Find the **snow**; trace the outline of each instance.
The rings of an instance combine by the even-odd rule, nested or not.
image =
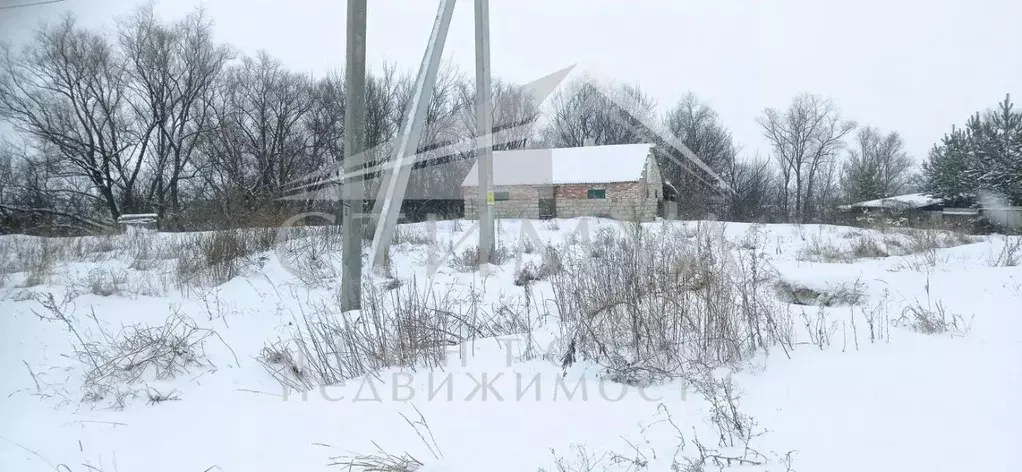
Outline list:
[[[915,193],[862,202],[849,205],[847,206],[851,208],[886,208],[895,209],[918,208],[941,203],[942,200],[924,193]]]
[[[493,155],[493,167],[494,185],[500,186],[517,185],[534,185],[630,182],[638,181],[642,176],[653,144],[625,144],[568,148],[495,151]],[[476,162],[463,182],[462,186],[478,186],[478,162]]]
[[[220,285],[182,291],[164,277],[173,277],[173,262],[163,261],[143,268],[125,253],[79,251],[76,247],[102,247],[106,242],[86,238],[45,242],[35,237],[0,236],[0,252],[0,269],[31,258],[33,247],[64,248],[44,284],[32,285],[25,270],[0,274],[0,470],[21,471],[310,471],[347,470],[331,458],[380,450],[414,456],[431,472],[556,470],[554,455],[581,463],[580,455],[600,464],[588,470],[667,470],[674,454],[695,455],[694,438],[716,447],[708,400],[680,380],[639,390],[601,379],[599,366],[581,360],[564,371],[558,361],[524,353],[527,344],[557,356],[559,331],[551,315],[536,318],[532,335],[503,335],[449,347],[446,366],[411,370],[394,368],[303,394],[285,393],[256,360],[267,342],[285,337],[304,314],[336,299],[337,278],[326,268],[314,277],[294,270],[290,252],[278,250],[262,253],[239,275]],[[896,248],[909,234],[823,225],[755,225],[726,223],[722,231],[738,253],[753,245],[762,248],[772,277],[816,290],[855,285],[864,298],[855,305],[823,307],[781,304],[799,322],[824,317],[835,322],[831,345],[820,347],[806,340],[787,355],[776,349],[731,370],[745,412],[764,430],[755,449],[774,458],[792,451],[793,470],[851,472],[959,471],[1022,471],[1022,308],[1022,267],[1002,267],[993,261],[1017,240],[1000,236],[921,253],[830,263],[806,260],[815,244],[846,250],[859,238],[872,238]],[[50,293],[60,302],[71,289],[80,292],[70,307],[83,321],[83,333],[96,333],[100,324],[112,332],[135,323],[159,326],[171,311],[184,314],[218,335],[205,344],[210,364],[171,379],[147,381],[148,389],[179,394],[179,400],[149,404],[144,394],[114,409],[106,402],[82,402],[78,390],[84,366],[74,359],[67,325],[39,318],[47,313],[36,297]],[[515,261],[492,267],[490,273],[460,272],[445,266],[430,274],[426,247],[405,241],[393,247],[394,277],[406,284],[430,280],[435,289],[457,300],[479,292],[486,302],[523,295],[523,288],[513,285]],[[892,322],[888,339],[870,343],[864,316],[880,311],[895,320],[913,303],[937,303],[971,321],[971,330],[961,336],[922,334]],[[543,242],[566,243],[580,220],[529,221],[503,220],[498,225],[500,242],[513,244],[529,225]],[[88,290],[90,276],[121,271],[128,275],[122,292],[103,297]],[[437,223],[441,248],[471,233],[472,221]],[[330,268],[339,266],[339,246],[299,246]],[[141,234],[153,252],[197,235]],[[614,461],[612,453],[648,460],[646,469]],[[547,281],[533,286],[535,300],[551,299]],[[430,227],[423,223],[402,225],[401,232],[425,234]],[[678,222],[665,224],[691,232],[708,223]],[[786,470],[776,459],[767,468],[733,467],[722,470]],[[594,228],[616,227],[610,220],[592,220]],[[113,238],[113,247],[129,246],[132,241]]]
[[[980,213],[979,209],[959,208],[946,208],[941,212],[945,215],[971,216],[979,215]]]

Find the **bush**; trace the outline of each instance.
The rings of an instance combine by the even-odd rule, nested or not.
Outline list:
[[[55,244],[50,242],[49,238],[39,238],[40,244],[34,245],[28,252],[23,253],[22,257],[25,261],[25,267],[27,274],[23,285],[26,287],[31,287],[43,284],[48,281],[50,274],[58,256]]]
[[[83,401],[113,400],[115,406],[123,407],[126,399],[136,395],[130,386],[148,380],[163,380],[173,378],[194,368],[212,366],[205,354],[204,347],[207,340],[212,337],[220,338],[215,332],[198,327],[193,320],[175,311],[170,313],[162,325],[152,326],[138,325],[128,326],[113,334],[104,330],[94,312],[89,315],[99,333],[94,335],[92,330],[85,330],[70,307],[70,299],[58,303],[51,293],[38,299],[45,311],[44,315],[37,313],[41,318],[62,322],[72,336],[75,358],[85,369],[82,384]]]
[[[525,286],[535,281],[544,280],[555,274],[559,273],[562,269],[561,259],[557,249],[551,246],[545,246],[543,250],[541,263],[537,266],[534,262],[527,262],[516,272],[514,283],[518,286]]]
[[[178,249],[176,271],[180,288],[198,285],[219,285],[241,275],[246,266],[250,263],[250,257],[254,254],[272,249],[278,237],[277,232],[271,228],[251,228],[210,232],[197,234],[185,239]]]
[[[526,286],[533,282],[541,279],[540,270],[534,263],[527,262],[515,273],[514,284],[517,286]]]
[[[128,274],[125,272],[102,268],[97,268],[90,271],[87,276],[86,281],[89,293],[105,297],[122,293],[128,281]]]
[[[856,239],[852,249],[852,254],[858,258],[877,258],[888,257],[889,253],[872,237],[864,236]]]
[[[457,270],[463,272],[471,272],[479,269],[487,261],[483,261],[478,246],[470,246],[451,259],[451,265]],[[488,262],[495,265],[502,265],[512,260],[514,256],[510,250],[504,246],[498,245],[491,251]]]

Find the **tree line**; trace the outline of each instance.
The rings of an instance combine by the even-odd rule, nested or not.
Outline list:
[[[118,20],[112,31],[83,28],[71,15],[39,30],[33,41],[18,49],[6,45],[0,52],[0,118],[17,130],[0,144],[0,227],[7,231],[60,231],[105,228],[122,213],[157,212],[168,230],[270,224],[316,202],[281,202],[290,183],[343,160],[345,85],[340,71],[317,78],[288,70],[279,60],[262,51],[251,57],[213,39],[213,24],[200,10],[174,22],[158,18],[151,3]],[[518,84],[493,80],[493,129],[509,135],[496,149],[623,144],[663,140],[650,127],[669,133],[690,148],[732,191],[723,190],[707,173],[666,146],[658,147],[664,176],[678,190],[683,217],[715,217],[737,221],[825,221],[838,203],[885,197],[915,189],[915,166],[897,132],[880,130],[844,119],[832,100],[808,93],[796,96],[785,110],[766,109],[758,121],[771,150],[767,156],[746,156],[712,107],[691,93],[661,113],[655,100],[636,85],[620,83],[601,88],[584,76],[562,86],[548,103],[540,103]],[[444,153],[446,146],[475,138],[474,80],[449,63],[438,74],[418,151],[432,158],[412,173],[409,192],[451,194],[471,168],[472,148]],[[386,161],[412,95],[413,75],[390,65],[367,74],[365,136],[367,167]],[[1004,147],[998,126],[1017,126],[1017,112],[994,123],[993,115],[947,137],[925,168],[926,182],[936,182],[966,159],[933,161],[935,155],[976,155],[976,182],[993,182],[998,179],[977,174]]]

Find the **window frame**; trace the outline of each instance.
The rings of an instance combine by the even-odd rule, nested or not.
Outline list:
[[[606,192],[606,188],[588,188],[587,191],[587,200],[607,200]],[[594,197],[594,192],[598,192],[599,197]]]

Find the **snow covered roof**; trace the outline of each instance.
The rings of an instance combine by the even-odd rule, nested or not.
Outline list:
[[[910,209],[919,208],[942,203],[942,200],[924,193],[915,193],[862,202],[852,204],[847,206],[849,208],[866,208],[889,209]]]
[[[497,151],[493,152],[493,166],[494,186],[516,185],[536,185],[629,182],[640,180],[653,144],[627,144],[568,148]],[[476,162],[464,180],[462,186],[478,186],[478,162]]]
[[[980,210],[975,208],[946,208],[942,210],[944,215],[955,215],[972,216],[980,214]]]
[[[122,214],[117,219],[118,224],[136,224],[155,223],[159,216],[155,213],[145,213],[143,214]]]

